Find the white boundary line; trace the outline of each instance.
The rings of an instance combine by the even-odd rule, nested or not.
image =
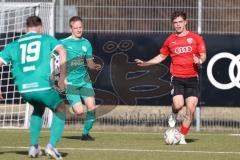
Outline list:
[[[150,131],[148,132],[140,132],[142,131],[137,132],[133,131],[134,132],[129,131],[129,132],[124,131],[124,132],[111,131],[109,132],[110,131],[104,132],[106,131],[99,132],[101,131],[94,131],[90,133],[97,134],[110,134],[115,135],[119,134],[136,135],[142,134],[147,135],[157,135],[161,134],[160,135],[164,133],[164,129],[162,132],[155,132],[155,131],[151,133]],[[239,134],[223,133],[191,133],[191,132],[187,135],[191,135],[208,136],[236,136]],[[24,129],[25,130],[11,129],[0,129],[0,132],[16,132],[16,131],[28,133],[31,131]],[[65,130],[64,133],[67,134],[81,134],[81,130],[80,129],[77,131],[73,131],[69,130],[71,131]],[[43,130],[40,132],[50,133],[50,131],[48,130]]]
[[[120,149],[114,148],[106,148],[102,149],[96,148],[57,148],[60,150],[73,150],[86,151],[109,151],[126,152],[161,152],[166,153],[164,152],[177,153],[186,153],[209,154],[235,154],[240,155],[240,152],[232,152],[214,151],[200,151],[182,150],[155,150],[133,149],[128,149],[118,148]],[[8,146],[0,146],[1,149],[25,149],[23,150],[30,148],[28,147],[24,147],[22,146],[18,147]]]
[[[240,134],[229,134],[229,136],[240,136]]]

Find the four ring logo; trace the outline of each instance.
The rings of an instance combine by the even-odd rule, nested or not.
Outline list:
[[[183,47],[177,47],[175,48],[175,52],[176,54],[187,53],[192,52],[192,50],[193,50],[191,46],[187,46]]]
[[[230,89],[236,86],[236,87],[240,88],[240,55],[238,55],[236,56],[230,53],[224,52],[222,52],[212,57],[208,64],[207,69],[207,74],[210,81],[215,87],[220,89],[225,90]],[[231,61],[228,70],[229,76],[231,81],[228,83],[221,83],[216,80],[213,76],[213,67],[216,62],[221,59],[225,58],[223,59],[230,59]],[[237,67],[237,75],[234,74],[234,68]]]

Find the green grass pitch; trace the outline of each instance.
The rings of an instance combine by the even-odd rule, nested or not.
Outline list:
[[[163,133],[151,132],[100,132],[96,131],[91,134],[97,139],[91,142],[84,142],[79,140],[81,132],[76,130],[65,130],[64,134],[58,145],[59,150],[62,154],[64,160],[160,160],[158,159],[167,160],[240,160],[240,136],[236,135],[235,136],[227,134],[215,133],[197,133],[191,132],[187,137],[188,145],[166,145],[163,140]],[[0,159],[7,160],[29,160],[28,156],[29,136],[29,130],[18,130],[0,129]],[[40,144],[43,150],[48,140],[49,131],[47,130],[43,130],[40,139]],[[44,160],[49,159],[44,155],[36,160]]]

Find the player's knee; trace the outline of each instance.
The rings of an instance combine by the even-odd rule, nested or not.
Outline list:
[[[173,111],[177,113],[180,109],[181,110],[184,105],[184,103],[182,102],[175,102],[172,106]]]
[[[172,106],[172,112],[174,113],[178,113],[181,109],[183,107],[180,107]]]
[[[175,109],[178,110],[176,109],[181,109],[184,105],[184,97],[181,95],[175,95],[172,100],[173,100],[173,105],[172,105],[174,110]]]
[[[73,112],[78,115],[82,115],[84,112],[84,110],[82,109],[78,109],[74,108],[76,109],[73,108]]]
[[[87,106],[88,111],[95,111],[96,108],[95,105],[90,105],[92,106]]]
[[[95,108],[95,99],[92,95],[92,97],[88,97],[85,99],[84,100],[84,101],[86,105],[88,110],[94,110]]]
[[[84,106],[81,104],[75,104],[72,108],[73,112],[78,115],[80,115],[84,114]]]
[[[196,105],[194,104],[190,105],[187,105],[187,108],[190,115],[194,115],[196,109]]]

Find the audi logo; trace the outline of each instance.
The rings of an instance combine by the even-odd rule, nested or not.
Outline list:
[[[212,57],[208,64],[207,69],[207,73],[209,80],[216,88],[224,90],[230,89],[234,87],[240,88],[240,62],[239,64],[240,59],[240,55],[238,55],[236,56],[230,53],[224,52],[222,52]],[[228,83],[221,83],[216,80],[213,75],[213,67],[216,62],[221,59],[230,59],[231,61],[228,70],[229,75],[230,79],[230,82]],[[237,71],[238,71],[236,75],[234,73],[234,68],[237,67]]]
[[[187,46],[183,47],[176,47],[175,49],[175,53],[179,54],[192,52],[192,47],[190,46]]]

